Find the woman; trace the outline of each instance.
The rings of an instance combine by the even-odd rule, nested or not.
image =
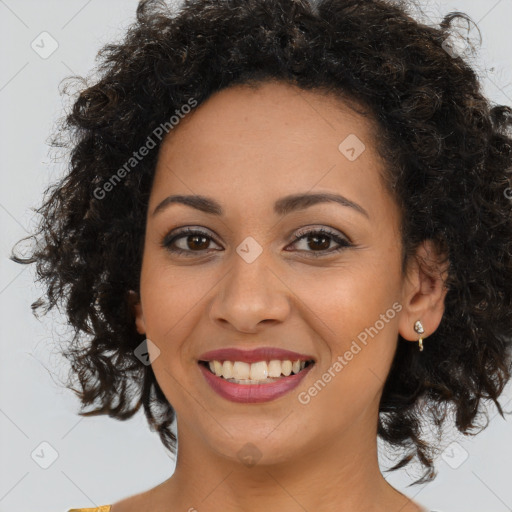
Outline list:
[[[47,298],[33,305],[49,309],[62,300],[76,335],[66,354],[80,383],[81,404],[101,404],[83,415],[104,414],[125,420],[142,408],[168,450],[179,448],[174,475],[156,487],[99,508],[97,512],[280,510],[419,512],[427,509],[390,486],[378,468],[377,437],[407,452],[392,470],[416,460],[426,471],[417,484],[434,479],[437,445],[424,438],[425,425],[441,427],[448,407],[454,408],[457,429],[466,434],[476,425],[481,399],[490,398],[503,416],[498,399],[511,376],[512,292],[510,170],[512,163],[511,108],[491,105],[481,93],[477,76],[449,41],[451,16],[437,29],[417,23],[403,8],[383,0],[229,0],[191,0],[173,14],[156,2],[140,2],[137,21],[121,43],[103,48],[100,79],[81,92],[62,130],[71,132],[71,169],[40,209],[42,220],[32,257],[12,257],[20,263],[36,263],[40,278],[47,284]]]

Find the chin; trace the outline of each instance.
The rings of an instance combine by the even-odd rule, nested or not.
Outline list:
[[[225,435],[213,438],[209,437],[208,444],[212,450],[227,460],[251,467],[255,465],[274,465],[286,463],[300,458],[301,446],[307,443],[304,437],[304,429],[299,433],[299,428],[295,433],[286,428],[287,419],[275,418],[271,421],[259,422],[248,425],[247,418],[242,429],[240,426],[234,427],[228,423],[223,424],[229,434],[222,430]],[[211,430],[207,433],[211,436]]]

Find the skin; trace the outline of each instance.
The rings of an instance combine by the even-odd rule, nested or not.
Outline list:
[[[135,307],[136,328],[158,347],[152,366],[161,389],[177,413],[179,448],[174,475],[154,488],[115,503],[111,512],[151,510],[155,512],[196,510],[212,512],[251,511],[417,512],[424,509],[389,485],[380,472],[377,455],[378,404],[397,346],[398,334],[416,344],[418,337],[413,328],[416,319],[422,320],[426,351],[429,335],[437,329],[444,311],[443,269],[433,246],[426,242],[418,248],[417,257],[427,258],[438,272],[429,274],[416,258],[410,260],[406,274],[401,274],[400,211],[380,180],[385,165],[374,149],[372,122],[331,97],[315,92],[306,92],[283,82],[268,82],[255,89],[240,85],[219,91],[185,117],[162,143],[149,203],[139,302]],[[234,346],[242,348],[273,346],[313,355],[317,362],[297,389],[273,401],[260,404],[237,404],[220,397],[206,384],[196,361],[207,350]],[[309,389],[349,349],[358,334],[376,323],[396,302],[402,306],[323,389],[306,404],[299,403],[298,394]],[[326,202],[280,217],[273,213],[273,202],[291,193],[339,193],[367,210],[368,218],[353,208]],[[152,216],[153,209],[170,194],[197,194],[215,198],[226,212],[221,218],[177,203]],[[205,242],[185,236],[173,245],[189,251],[190,257],[173,254],[160,243],[169,232],[184,226],[199,227],[212,237]],[[295,241],[293,235],[303,228],[312,230],[323,227],[350,240],[354,246],[332,253],[340,245],[332,239]],[[367,148],[352,162],[337,147],[350,134],[355,134]],[[235,250],[250,235],[264,251],[249,264]],[[236,454],[250,441],[262,455],[253,467],[245,466]]]

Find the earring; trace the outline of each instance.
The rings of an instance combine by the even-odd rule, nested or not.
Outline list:
[[[424,333],[424,329],[422,324],[420,320],[419,320],[415,322],[414,327],[415,332],[417,332],[420,336],[418,342],[420,351],[423,351],[423,339],[421,335]]]

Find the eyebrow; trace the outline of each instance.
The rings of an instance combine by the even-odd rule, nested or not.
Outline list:
[[[286,196],[276,201],[274,205],[274,212],[279,216],[284,216],[292,212],[306,209],[317,204],[334,202],[343,206],[351,208],[369,218],[369,214],[363,207],[343,196],[337,194],[327,193],[305,193]],[[199,195],[172,195],[167,197],[157,205],[152,214],[154,216],[162,211],[172,204],[182,204],[193,208],[208,214],[219,216],[223,216],[224,212],[223,208],[217,201],[212,198]]]

